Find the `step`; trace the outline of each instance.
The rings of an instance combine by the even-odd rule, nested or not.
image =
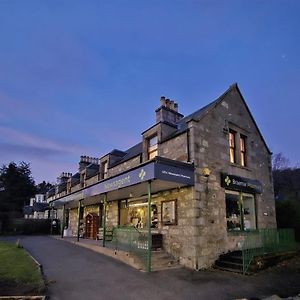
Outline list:
[[[218,267],[234,269],[239,270],[243,270],[243,264],[231,262],[222,260],[217,260],[219,261],[216,261],[215,265]]]
[[[244,271],[235,269],[222,267],[216,266],[213,267],[219,269],[217,270],[227,271],[240,274],[243,274],[243,272]]]
[[[236,263],[241,263],[241,264],[243,263],[243,259],[242,256],[230,256],[222,255],[218,258],[220,259],[218,260],[225,261]]]

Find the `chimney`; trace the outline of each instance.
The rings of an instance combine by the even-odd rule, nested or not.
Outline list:
[[[80,157],[79,168],[79,172],[83,171],[88,165],[93,164],[98,164],[99,166],[99,159],[97,158],[86,156],[82,156]]]
[[[176,124],[182,117],[183,119],[183,115],[178,112],[178,105],[174,100],[166,99],[163,95],[160,99],[160,107],[155,111],[156,113],[156,123],[163,122],[167,122],[172,124]]]
[[[72,177],[72,173],[66,172],[62,172],[61,174],[57,179],[58,183],[61,184],[68,181],[68,179]]]

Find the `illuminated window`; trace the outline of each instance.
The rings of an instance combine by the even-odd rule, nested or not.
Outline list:
[[[226,190],[225,193],[226,206],[226,210],[227,230],[230,231],[235,231],[252,230],[256,229],[256,221],[255,200],[254,195],[238,192],[230,191]]]
[[[230,162],[232,163],[236,163],[235,151],[236,151],[235,137],[236,133],[234,131],[230,130],[229,134],[229,138],[230,154]]]
[[[241,166],[246,166],[246,137],[242,135],[240,137],[240,152]]]
[[[108,161],[104,161],[106,162],[102,162],[101,167],[101,179],[106,179],[108,176]]]
[[[156,135],[152,137],[148,140],[148,159],[152,159],[158,155],[158,142],[157,135]]]

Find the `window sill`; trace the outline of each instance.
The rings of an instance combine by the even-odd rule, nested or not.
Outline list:
[[[246,166],[242,166],[236,163],[230,163],[230,166],[246,170],[252,172],[252,168],[251,170],[250,168]]]

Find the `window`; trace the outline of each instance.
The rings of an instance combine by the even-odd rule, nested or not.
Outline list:
[[[240,135],[240,160],[241,166],[246,166],[246,137],[242,135]]]
[[[142,201],[135,202],[131,202],[131,203],[126,200],[123,200],[119,202],[119,225],[124,226],[133,226],[137,228],[146,228],[147,226],[147,219],[148,211],[147,202],[140,202]],[[151,207],[151,228],[157,228],[158,226],[158,210],[156,204],[152,204]]]
[[[230,159],[230,163],[236,164],[240,164],[241,166],[246,167],[247,165],[247,150],[246,143],[247,137],[244,135],[240,133],[230,129],[229,132],[229,137]]]
[[[228,189],[225,193],[226,205],[226,209],[227,231],[234,231],[251,230],[256,229],[256,222],[255,203],[253,195],[240,192],[228,191]]]
[[[102,161],[101,168],[101,179],[106,179],[108,176],[108,161],[104,161],[103,163]]]
[[[229,138],[230,154],[230,162],[232,163],[236,163],[236,159],[235,152],[236,152],[235,137],[236,133],[232,130],[230,130],[229,133]]]
[[[154,136],[148,139],[148,158],[149,160],[152,159],[158,155],[158,140],[157,135]]]

